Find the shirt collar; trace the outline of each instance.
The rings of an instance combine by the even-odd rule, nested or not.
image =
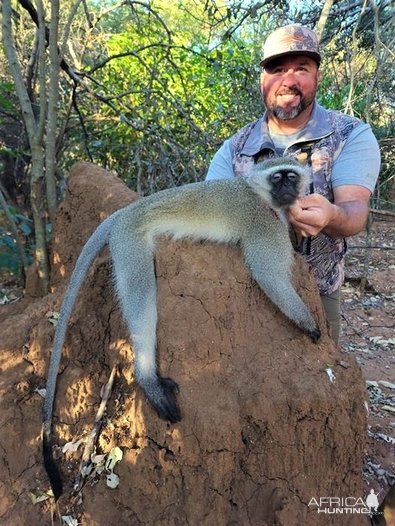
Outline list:
[[[329,135],[334,131],[330,120],[329,111],[324,108],[315,102],[312,113],[302,136],[298,139],[297,143],[310,141],[320,139]],[[264,114],[256,123],[248,137],[240,153],[243,155],[252,156],[265,149],[275,150],[269,134],[267,123],[267,113]]]

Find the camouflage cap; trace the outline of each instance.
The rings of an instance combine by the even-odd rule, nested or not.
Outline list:
[[[291,54],[300,54],[308,56],[315,60],[319,67],[321,58],[318,45],[318,40],[316,34],[311,30],[305,26],[298,24],[292,24],[280,28],[271,33],[266,40],[263,49],[263,56],[260,64],[263,68],[269,61],[279,57]]]

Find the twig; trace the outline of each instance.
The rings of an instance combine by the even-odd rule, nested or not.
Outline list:
[[[78,475],[73,488],[73,494],[75,494],[81,489],[87,475],[90,462],[91,455],[95,447],[100,429],[102,424],[102,419],[106,406],[111,394],[114,380],[116,372],[119,364],[115,364],[112,369],[109,379],[103,390],[101,402],[95,418],[93,429],[87,439],[81,460]]]
[[[376,245],[348,245],[348,249],[370,249],[389,250],[395,250],[395,247],[387,247]]]
[[[366,250],[363,257],[363,267],[361,280],[360,285],[360,289],[361,293],[364,293],[368,283],[369,263],[370,265],[371,255],[368,250]],[[372,239],[373,233],[372,235],[373,214],[369,213],[366,225],[366,236],[367,248],[371,247],[372,243]]]
[[[395,218],[395,212],[389,211],[390,210],[385,210],[369,209],[369,212],[374,214],[377,215],[382,215]]]

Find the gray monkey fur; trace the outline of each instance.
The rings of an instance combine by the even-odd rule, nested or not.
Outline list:
[[[266,294],[279,309],[315,341],[321,336],[315,320],[291,284],[291,271],[293,260],[293,248],[289,238],[285,210],[301,195],[305,194],[310,182],[309,170],[294,160],[287,158],[275,158],[257,164],[248,177],[199,182],[162,191],[142,199],[114,213],[98,226],[82,249],[66,291],[55,332],[53,350],[50,361],[43,411],[43,444],[44,462],[56,500],[62,492],[62,484],[59,472],[52,456],[51,434],[53,405],[55,396],[57,376],[68,323],[75,302],[88,270],[102,248],[109,245],[115,280],[115,286],[121,309],[133,343],[135,376],[138,383],[161,418],[174,422],[181,420],[176,398],[178,386],[172,379],[161,377],[158,372],[156,358],[156,328],[157,322],[156,281],[154,269],[155,238],[161,235],[170,235],[175,239],[186,238],[240,245],[247,265],[253,277]]]

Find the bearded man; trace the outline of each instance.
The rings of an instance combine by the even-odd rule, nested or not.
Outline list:
[[[292,24],[278,29],[269,35],[263,47],[263,56],[261,62],[260,88],[266,111],[260,119],[247,125],[226,141],[213,157],[207,176],[207,180],[244,176],[248,174],[252,165],[268,157],[283,156],[295,158],[311,166],[312,174],[311,194],[299,199],[289,212],[289,220],[295,232],[295,244],[311,266],[317,282],[333,339],[338,343],[340,332],[340,289],[344,279],[344,261],[346,250],[346,237],[357,234],[364,228],[369,212],[369,200],[375,186],[380,170],[380,153],[378,143],[369,126],[358,119],[334,110],[327,110],[316,102],[316,93],[320,78],[321,55],[315,33],[307,27],[297,24]]]

